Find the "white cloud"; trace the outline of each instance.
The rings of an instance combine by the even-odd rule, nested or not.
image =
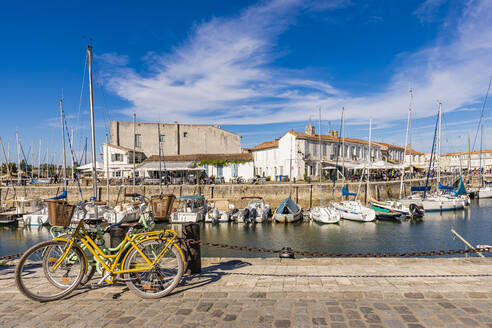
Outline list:
[[[129,59],[115,60],[116,66],[107,77],[107,86],[121,97],[129,101],[133,105],[123,111],[128,114],[135,112],[140,120],[175,120],[198,123],[243,124],[269,123],[305,120],[308,114],[321,106],[324,119],[333,120],[339,117],[342,106],[346,108],[346,117],[361,121],[373,118],[381,123],[406,118],[409,100],[408,91],[410,82],[415,92],[415,109],[419,118],[436,114],[438,99],[442,100],[445,112],[475,105],[483,96],[492,66],[492,2],[469,0],[453,30],[446,29],[446,38],[439,38],[434,44],[412,54],[401,55],[403,64],[398,67],[385,90],[365,96],[351,95],[328,82],[305,78],[305,74],[274,67],[270,65],[278,54],[276,47],[277,37],[293,24],[297,15],[307,10],[334,9],[348,5],[348,1],[329,1],[320,6],[310,2],[310,7],[300,0],[266,2],[247,9],[234,18],[215,18],[195,26],[188,40],[168,54],[160,55],[152,53],[145,57],[152,73],[140,73],[119,64]],[[430,10],[440,4],[440,1],[427,1],[421,6]],[[113,54],[106,56],[111,60],[118,57]]]

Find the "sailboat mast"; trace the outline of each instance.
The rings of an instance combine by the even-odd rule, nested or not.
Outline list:
[[[437,164],[438,162],[437,174],[438,180],[438,184],[441,180],[441,148],[442,122],[442,102],[439,102],[439,115],[438,138],[438,154],[437,152],[438,159]]]
[[[17,167],[18,177],[18,181],[20,185],[21,183],[22,175],[21,171],[20,162],[20,143],[18,131],[16,129],[17,150],[17,163],[18,169]]]
[[[344,133],[344,106],[342,109],[342,153],[341,151],[342,157],[342,188],[344,185],[345,178],[344,173],[344,165],[345,149],[344,144],[345,146]]]
[[[97,179],[96,156],[95,133],[94,108],[93,97],[93,91],[92,68],[92,46],[88,44],[87,49],[88,60],[89,82],[90,105],[91,125],[92,152],[92,160],[93,182],[93,197],[97,198]],[[96,215],[97,218],[97,212]]]
[[[412,99],[413,98],[412,89],[410,89],[410,98],[411,96],[409,107],[407,122],[407,126],[404,147],[404,153],[402,166],[402,170],[403,172],[400,171],[401,178],[400,185],[399,197],[401,200],[403,189],[403,182],[404,178],[405,168],[404,163],[405,165],[405,159],[407,152],[407,146],[409,147],[408,141],[409,137],[410,123],[411,119]],[[411,159],[411,154],[410,157]]]
[[[321,108],[319,108],[319,129],[318,134],[319,138],[319,152],[318,171],[319,177],[320,199],[320,206],[322,206],[322,188],[321,181],[322,183],[321,160],[322,156],[321,141]]]
[[[62,156],[63,168],[63,175],[62,175],[64,183],[64,190],[67,190],[66,168],[66,159],[65,140],[64,118],[63,103],[63,99],[60,99],[59,103],[60,107],[61,115],[62,138],[63,158]]]
[[[135,165],[136,159],[136,150],[135,152],[136,145],[136,115],[134,112],[133,117],[133,137],[134,135],[133,142],[133,194],[135,194],[135,188],[136,182],[135,169],[136,163]]]
[[[369,190],[370,180],[370,175],[371,157],[371,151],[372,133],[372,119],[370,119],[369,126],[369,141],[368,148],[367,167],[367,171],[366,188],[366,192],[370,191]]]
[[[159,121],[157,125],[158,137],[158,147],[159,165],[159,191],[161,195],[163,191],[162,188],[162,174],[161,159],[162,161],[161,154],[161,147],[160,128],[160,124]]]
[[[482,159],[483,141],[483,130],[484,122],[484,118],[482,115],[481,119],[480,132],[480,151],[479,164],[479,168],[478,183],[480,189],[482,186]]]
[[[110,189],[110,185],[109,180],[110,179],[109,172],[109,158],[110,158],[108,142],[108,134],[106,131],[106,178],[107,196],[107,205],[109,206]]]
[[[41,173],[41,156],[42,142],[42,138],[40,138],[39,146],[38,157],[38,174],[37,176],[39,180]]]

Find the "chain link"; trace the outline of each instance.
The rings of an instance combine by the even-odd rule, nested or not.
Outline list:
[[[446,250],[403,253],[335,253],[313,252],[288,250],[284,249],[280,250],[263,248],[259,248],[243,246],[214,243],[201,241],[191,240],[188,239],[184,241],[192,245],[192,244],[210,247],[243,251],[274,254],[285,254],[302,256],[307,257],[345,258],[365,258],[374,257],[378,258],[389,257],[426,257],[450,255],[473,253],[474,252],[492,253],[492,247],[485,247],[473,249]],[[0,257],[0,260],[12,260],[16,258],[21,257],[23,253],[16,254]]]
[[[242,246],[222,244],[201,241],[187,240],[188,243],[193,244],[197,244],[203,246],[252,252],[276,254],[286,254],[303,256],[308,257],[317,257],[340,258],[360,258],[375,257],[379,258],[386,257],[423,257],[438,256],[462,254],[477,252],[492,252],[492,248],[490,247],[471,249],[449,250],[429,251],[402,253],[335,253],[313,252],[288,250],[284,249],[280,250]]]

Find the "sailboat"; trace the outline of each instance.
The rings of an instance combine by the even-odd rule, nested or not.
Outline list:
[[[333,207],[340,213],[341,218],[349,220],[359,221],[364,222],[370,222],[375,220],[376,214],[374,210],[362,205],[359,200],[342,200],[342,201],[333,203]],[[344,109],[342,109],[342,197],[348,196],[352,196],[356,197],[358,195],[355,193],[350,193],[344,185],[345,176],[344,173],[344,156],[345,158],[344,149],[345,142],[344,133]],[[369,139],[369,150],[368,154],[369,158],[371,149]]]
[[[319,145],[319,151],[318,170],[319,178],[320,200],[320,206],[312,208],[309,213],[309,216],[313,221],[324,224],[337,223],[340,221],[341,217],[340,213],[332,206],[322,206],[322,186],[321,181],[322,177],[321,160],[322,153],[321,146],[321,109],[319,109],[319,129],[318,133]]]
[[[423,216],[423,210],[421,209],[422,203],[421,205],[422,197],[418,194],[413,194],[407,197],[403,198],[402,197],[404,182],[405,165],[404,164],[407,151],[407,147],[410,151],[411,139],[410,135],[411,127],[411,119],[413,99],[413,90],[410,88],[410,100],[408,113],[406,133],[405,136],[405,146],[403,159],[402,170],[400,177],[400,183],[399,200],[389,200],[381,202],[372,202],[373,206],[393,212],[399,213],[407,217],[415,218]],[[419,190],[412,187],[411,191],[417,191]],[[411,167],[411,160],[410,162],[410,169]]]
[[[440,168],[441,146],[441,136],[442,114],[442,104],[443,103],[439,102],[439,109],[434,138],[435,142],[436,132],[438,141],[437,144],[438,148],[437,155],[438,159],[437,159],[438,193],[437,193],[426,198],[426,190],[424,190],[424,199],[422,200],[422,204],[425,212],[439,212],[452,210],[463,209],[465,205],[465,201],[462,199],[455,196],[449,194],[439,193],[440,188],[442,191],[443,187],[440,180]],[[432,163],[434,148],[434,141],[432,150],[427,178],[428,181]]]
[[[480,157],[479,180],[479,186],[478,195],[479,199],[486,198],[492,198],[492,187],[488,183],[484,181],[482,174],[482,163],[483,141],[483,136],[484,114],[484,110],[486,102],[490,90],[492,79],[492,75],[489,81],[489,83],[488,88],[484,102],[482,111],[481,116],[480,128],[481,130],[480,134],[481,138],[480,151]]]

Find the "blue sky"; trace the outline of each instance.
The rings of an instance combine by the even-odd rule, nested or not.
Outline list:
[[[104,141],[109,120],[130,120],[134,111],[139,121],[152,121],[218,124],[243,136],[243,146],[249,147],[282,135],[289,129],[302,130],[309,118],[317,125],[319,107],[322,112],[322,130],[338,129],[342,106],[346,111],[346,136],[367,138],[369,118],[373,120],[373,136],[375,140],[403,145],[409,101],[409,88],[414,89],[413,147],[421,151],[430,151],[438,98],[444,108],[443,151],[465,150],[467,135],[473,139],[492,68],[492,2],[485,1],[408,0],[404,1],[306,0],[267,1],[93,1],[23,1],[4,3],[0,15],[0,37],[2,41],[0,56],[0,106],[2,114],[0,135],[14,159],[15,130],[19,130],[26,157],[34,141],[37,155],[39,138],[43,137],[43,153],[48,145],[51,154],[61,151],[58,100],[63,94],[68,124],[75,131],[75,151],[80,152],[89,133],[87,78],[82,89],[87,43],[93,42],[96,73],[95,100],[98,144]],[[486,147],[492,148],[491,138],[485,138]],[[486,107],[486,115],[490,116],[490,101]]]

